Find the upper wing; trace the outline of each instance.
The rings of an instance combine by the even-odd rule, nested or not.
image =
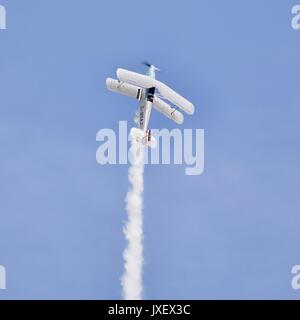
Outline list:
[[[194,113],[194,105],[186,99],[177,93],[169,87],[163,83],[157,80],[145,75],[119,68],[117,71],[117,77],[122,81],[130,83],[138,86],[144,88],[149,88],[154,87],[158,89],[162,96],[177,106],[190,115]]]
[[[148,88],[155,87],[156,81],[156,80],[148,76],[144,75],[134,72],[119,68],[118,70],[117,68],[117,77],[122,81],[130,83],[138,86],[144,88]]]
[[[143,89],[136,86],[128,83],[122,82],[121,81],[109,78],[107,78],[106,81],[107,88],[112,91],[118,93],[140,100],[143,96]]]
[[[182,113],[168,105],[168,104],[159,98],[155,95],[154,94],[153,101],[153,105],[155,109],[163,114],[170,119],[174,121],[178,124],[182,124],[184,120],[184,117]]]

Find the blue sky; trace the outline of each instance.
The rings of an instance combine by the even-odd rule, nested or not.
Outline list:
[[[291,288],[291,267],[300,263],[299,244],[300,205],[299,194],[300,172],[299,91],[300,32],[291,28],[291,8],[297,2],[288,0],[244,1],[114,1],[110,2],[58,0],[32,1],[1,0],[7,11],[7,30],[0,32],[0,263],[7,269],[7,291],[0,290],[0,299],[120,299],[121,295],[119,279],[123,270],[122,252],[125,245],[122,229],[125,218],[124,200],[128,185],[126,165],[101,166],[96,163],[95,156],[98,144],[95,139],[97,131],[102,128],[117,128],[119,120],[131,120],[137,105],[135,101],[107,92],[104,78],[114,75],[118,66],[144,73],[141,61],[148,60],[162,68],[159,78],[182,93],[195,104],[196,114],[186,118],[183,128],[205,128],[205,171],[201,176],[184,176],[184,166],[147,166],[145,172],[145,198],[144,221],[145,238],[144,297],[150,299],[300,299],[300,292]],[[177,126],[154,112],[150,126],[172,128]]]

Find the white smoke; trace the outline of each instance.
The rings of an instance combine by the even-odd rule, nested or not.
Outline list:
[[[142,277],[143,255],[143,219],[142,215],[143,203],[143,195],[144,183],[143,179],[144,167],[144,154],[143,145],[132,137],[131,148],[130,147],[131,164],[128,174],[130,185],[126,198],[126,203],[127,219],[124,231],[125,236],[128,242],[123,254],[125,266],[124,267],[125,269],[121,281],[123,292],[123,298],[126,300],[142,300]]]

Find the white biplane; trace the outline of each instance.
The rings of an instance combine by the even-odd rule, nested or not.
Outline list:
[[[114,92],[128,96],[136,99],[141,102],[137,114],[137,122],[138,128],[132,128],[130,132],[132,137],[143,143],[143,144],[153,148],[157,145],[155,139],[151,134],[151,130],[148,127],[152,106],[158,111],[170,119],[181,125],[184,120],[184,115],[176,109],[179,108],[191,116],[194,112],[194,105],[163,83],[155,79],[155,74],[158,69],[154,66],[148,63],[144,63],[148,68],[148,69],[145,75],[119,68],[116,73],[119,80],[108,78],[106,80],[106,84],[108,89]],[[166,99],[177,107],[171,106],[162,99]]]

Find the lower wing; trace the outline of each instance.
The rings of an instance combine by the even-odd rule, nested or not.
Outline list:
[[[118,80],[113,79],[111,78],[107,78],[106,81],[106,85],[108,89],[114,92],[124,95],[140,100],[142,99],[144,94],[144,90],[141,88],[137,86]]]
[[[184,120],[184,117],[182,113],[168,105],[168,104],[159,98],[155,95],[154,94],[153,102],[153,106],[156,110],[160,112],[164,115],[170,119],[174,121],[178,124],[182,124]]]

